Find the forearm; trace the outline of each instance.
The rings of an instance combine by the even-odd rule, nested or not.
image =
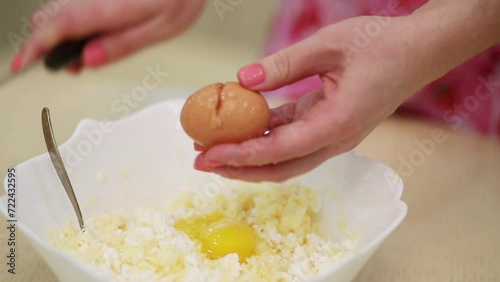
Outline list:
[[[413,57],[413,62],[420,74],[421,83],[425,84],[443,75],[451,69],[484,50],[500,42],[500,0],[468,0],[464,1],[446,0],[434,0],[425,5],[407,18],[408,27],[410,30],[408,40],[414,46],[409,48],[410,52],[414,52]]]

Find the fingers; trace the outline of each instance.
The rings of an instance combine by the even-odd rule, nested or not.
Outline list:
[[[162,39],[168,31],[168,29],[162,26],[166,24],[163,18],[159,17],[155,17],[152,19],[147,21],[116,32],[110,33],[88,43],[83,52],[83,61],[84,65],[93,68],[118,60],[128,55]]]
[[[207,151],[205,157],[206,165],[214,167],[222,165],[241,166],[259,166],[271,164],[275,164],[304,156],[310,154],[319,149],[327,144],[329,140],[328,133],[316,124],[303,121],[294,121],[294,122],[277,128],[268,135],[238,144],[226,144],[214,146]]]
[[[36,27],[24,47],[18,70],[34,62],[42,55],[54,47],[59,43],[67,39],[80,39],[98,33],[105,33],[110,31],[124,28],[149,17],[155,12],[152,6],[143,1],[131,1],[109,0],[105,1],[91,0],[86,1],[73,1],[61,6],[59,11],[51,16],[43,27]]]
[[[340,141],[340,136],[335,136],[338,129],[335,111],[332,107],[331,102],[320,92],[313,92],[305,96],[295,103],[294,110],[291,109],[293,104],[288,104],[273,110],[273,118],[279,122],[282,121],[284,125],[274,127],[269,134],[262,137],[256,138],[237,144],[223,144],[212,147],[206,152],[206,165],[215,167],[224,165],[239,166],[258,166],[279,163],[308,155],[331,143],[334,136]],[[284,113],[288,114],[282,119],[276,119],[276,117]],[[314,105],[309,101],[314,101]]]
[[[271,110],[271,114],[269,128],[271,130],[275,128],[283,125],[292,122],[294,117],[295,111],[295,103],[288,103]]]
[[[290,103],[282,105],[279,107],[271,110],[271,111],[270,126],[269,124],[270,129],[289,123],[293,120],[294,108],[294,103]],[[208,150],[207,148],[199,144],[195,143],[193,143],[193,147],[195,151],[199,152],[203,152]]]
[[[246,181],[259,182],[267,181],[276,182],[282,182],[288,179],[305,173],[313,169],[321,164],[333,155],[337,153],[327,148],[324,148],[304,157],[281,163],[274,165],[269,165],[258,167],[231,167],[227,166],[214,168],[203,166],[205,154],[200,154],[197,158],[194,165],[197,170],[208,172],[213,172],[222,176],[228,178]]]
[[[263,165],[274,164],[308,154],[317,149],[310,138],[305,133],[307,126],[304,122],[299,121],[279,127],[266,136],[249,140],[239,144],[228,144],[216,145],[208,150],[205,157],[206,165],[212,167],[225,165],[238,166],[259,166]]]
[[[19,71],[22,67],[23,51],[22,49],[15,57],[12,61],[11,64],[10,68],[11,72],[15,73]]]
[[[206,148],[196,143],[193,143],[194,147],[194,150],[199,152],[206,151]]]
[[[238,73],[238,77],[241,84],[254,90],[261,91],[273,90],[311,76],[324,73],[331,70],[343,57],[340,50],[331,50],[318,34],[315,34],[300,42],[267,57],[253,64],[241,68]]]
[[[294,108],[294,103],[290,103],[282,105],[279,107],[271,110],[271,115],[269,128],[272,129],[279,126],[289,123],[293,120]],[[203,152],[208,150],[207,148],[199,144],[195,143],[193,143],[193,147],[195,151],[199,152]]]

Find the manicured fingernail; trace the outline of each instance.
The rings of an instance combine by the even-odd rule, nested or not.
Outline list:
[[[194,143],[194,150],[199,152],[206,151],[206,148],[196,143]]]
[[[265,81],[265,75],[264,70],[261,64],[251,64],[253,65],[246,66],[239,70],[238,74],[238,78],[241,84],[246,87],[250,87],[258,85]]]
[[[211,172],[211,170],[210,170],[204,166],[195,162],[194,166],[195,170],[201,171],[204,172]]]
[[[206,167],[205,162],[205,156],[203,152],[196,157],[194,164],[194,168],[199,171],[208,172],[210,172],[210,169]]]
[[[21,69],[22,63],[23,54],[21,52],[16,55],[11,64],[11,71],[15,73],[16,72],[17,72]]]
[[[210,160],[205,158],[204,164],[209,167],[218,167],[225,166],[226,164],[222,162],[214,160]]]
[[[84,50],[83,59],[84,65],[91,67],[97,67],[104,64],[108,61],[108,56],[105,50],[101,44],[97,42],[93,42],[86,46]]]

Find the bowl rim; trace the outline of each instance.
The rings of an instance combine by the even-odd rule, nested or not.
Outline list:
[[[349,155],[355,158],[363,160],[371,165],[380,166],[385,170],[393,173],[395,178],[393,182],[387,185],[392,186],[391,194],[393,195],[392,200],[397,208],[398,214],[384,230],[378,234],[367,244],[360,249],[356,249],[350,252],[331,267],[320,272],[306,281],[313,281],[327,278],[347,265],[359,257],[361,257],[371,251],[375,251],[384,241],[401,223],[407,215],[408,206],[401,198],[404,188],[403,181],[396,171],[387,165],[381,162],[372,159],[353,151],[349,151],[339,155]],[[164,108],[168,104],[181,102],[182,104],[188,98],[181,95],[173,95],[168,98],[145,107],[127,116],[113,120],[104,120],[100,121],[95,119],[85,118],[79,121],[71,135],[63,144],[59,145],[60,150],[64,149],[79,140],[79,132],[84,128],[90,126],[99,126],[105,123],[111,123],[115,126],[126,123],[130,121],[141,117],[158,108]],[[33,240],[39,246],[52,255],[61,256],[80,270],[91,276],[98,281],[107,281],[105,277],[91,270],[90,266],[72,254],[58,249],[42,238],[36,235],[21,221],[17,221],[16,223],[21,231],[25,233],[29,240]],[[13,167],[15,168],[22,167],[49,157],[49,154],[46,152],[24,161]],[[7,218],[7,208],[6,204],[7,195],[0,196],[0,213]],[[7,177],[6,175],[3,182],[5,192],[7,192]],[[56,276],[58,275],[51,269]]]
[[[344,257],[330,268],[321,272],[307,280],[311,282],[327,278],[334,272],[338,271],[350,262],[370,251],[375,251],[396,228],[398,228],[406,216],[408,211],[408,206],[401,198],[404,188],[402,178],[398,175],[396,171],[391,168],[387,165],[383,163],[372,159],[353,151],[350,151],[343,154],[352,154],[355,158],[359,158],[370,163],[381,166],[388,171],[393,171],[396,182],[397,182],[396,191],[393,191],[393,200],[399,211],[398,215],[389,225],[384,228],[384,231],[376,235],[373,240],[366,245],[360,250],[358,249],[351,251]]]

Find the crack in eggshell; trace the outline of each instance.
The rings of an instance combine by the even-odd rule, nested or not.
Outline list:
[[[269,128],[270,111],[266,100],[257,92],[245,88],[236,82],[228,82],[226,83],[215,83],[200,89],[191,95],[187,100],[181,112],[181,123],[184,130],[196,143],[206,148],[208,148],[216,144],[227,143],[236,143],[260,136]]]
[[[214,85],[214,89],[217,101],[214,108],[211,113],[210,120],[210,128],[215,129],[222,127],[222,120],[219,115],[220,113],[220,109],[222,108],[222,104],[221,97],[223,89],[226,85],[223,83],[218,83]]]

